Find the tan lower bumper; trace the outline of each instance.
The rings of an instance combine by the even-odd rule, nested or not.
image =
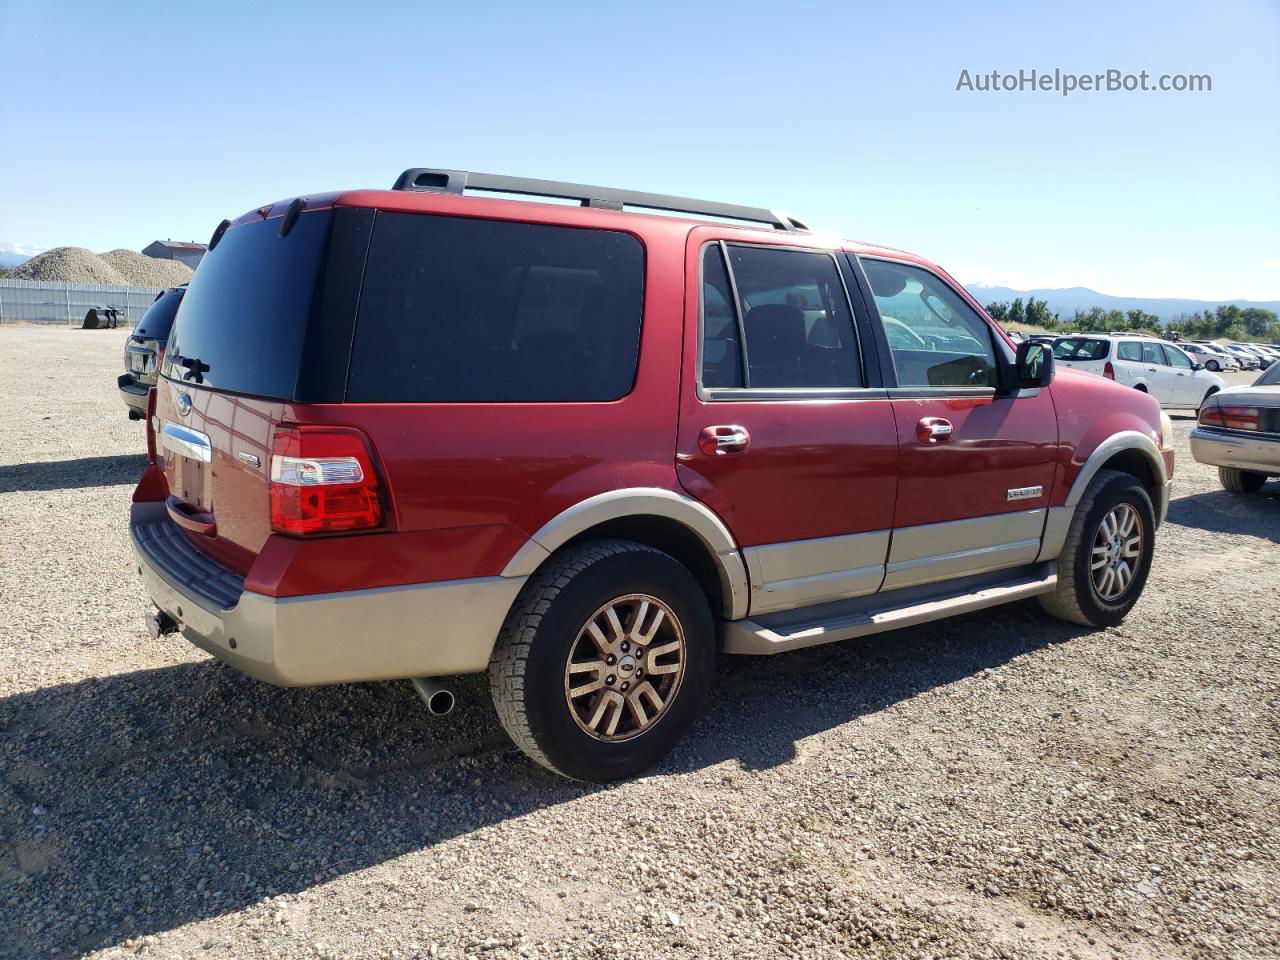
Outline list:
[[[135,547],[135,554],[145,586],[156,606],[177,620],[184,636],[197,646],[254,678],[284,686],[303,686],[481,672],[486,669],[495,640],[510,607],[526,578],[493,577],[276,599],[246,590],[231,610],[211,610],[163,577]]]
[[[1190,445],[1193,458],[1199,462],[1209,465],[1230,467],[1267,474],[1271,476],[1280,475],[1280,440],[1263,437],[1250,437],[1196,428],[1190,434]]]

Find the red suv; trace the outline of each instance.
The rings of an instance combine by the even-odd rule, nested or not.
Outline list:
[[[600,781],[632,775],[659,760],[692,724],[714,675],[716,653],[766,655],[874,633],[1037,595],[1049,614],[1087,625],[1117,624],[1143,590],[1173,468],[1169,425],[1153,398],[1092,375],[1060,371],[1044,343],[1013,344],[949,275],[916,255],[839,241],[767,210],[579,185],[418,168],[404,172],[393,190],[356,190],[267,205],[219,227],[181,305],[148,416],[150,463],[135,493],[130,528],[158,633],[179,629],[196,645],[254,677],[285,686],[410,678],[436,711],[452,699],[434,678],[487,671],[499,718],[516,743],[539,763],[567,776]]]

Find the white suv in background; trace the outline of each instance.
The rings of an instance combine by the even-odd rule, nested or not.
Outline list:
[[[1207,369],[1213,372],[1241,370],[1241,365],[1238,359],[1215,345],[1196,342],[1184,342],[1176,345],[1182,350],[1191,356],[1194,361],[1204,364]]]
[[[1205,399],[1223,388],[1225,382],[1177,346],[1150,337],[1085,334],[1062,337],[1055,341],[1053,350],[1056,361],[1077,369],[1097,374],[1150,394],[1165,408],[1199,409]]]

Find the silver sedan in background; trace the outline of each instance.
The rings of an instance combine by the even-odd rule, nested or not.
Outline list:
[[[1199,412],[1198,424],[1190,434],[1190,448],[1195,461],[1218,467],[1221,483],[1226,490],[1238,493],[1253,493],[1259,491],[1270,477],[1280,477],[1280,363],[1273,363],[1252,385],[1225,388],[1207,399]]]

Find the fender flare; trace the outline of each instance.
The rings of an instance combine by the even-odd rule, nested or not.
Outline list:
[[[747,615],[749,588],[745,565],[733,536],[720,518],[704,504],[691,498],[663,488],[624,488],[595,495],[568,508],[543,525],[513,556],[502,572],[502,577],[528,577],[556,550],[587,530],[604,522],[634,516],[658,516],[678,522],[695,534],[714,559],[722,590],[724,616],[729,619],[739,619]]]
[[[1104,463],[1120,452],[1132,449],[1142,453],[1150,465],[1158,487],[1163,487],[1168,480],[1162,455],[1154,440],[1149,436],[1134,429],[1113,434],[1100,443],[1088,457],[1073,483],[1064,504],[1073,508],[1079,503],[1092,480]]]
[[[1062,506],[1050,508],[1047,513],[1041,549],[1037,562],[1056,559],[1061,553],[1077,507],[1090,484],[1104,464],[1118,453],[1133,450],[1141,453],[1151,468],[1156,481],[1158,502],[1153,504],[1159,525],[1167,508],[1169,479],[1166,473],[1163,457],[1155,441],[1146,434],[1133,429],[1112,434],[1095,448],[1079,471]]]

